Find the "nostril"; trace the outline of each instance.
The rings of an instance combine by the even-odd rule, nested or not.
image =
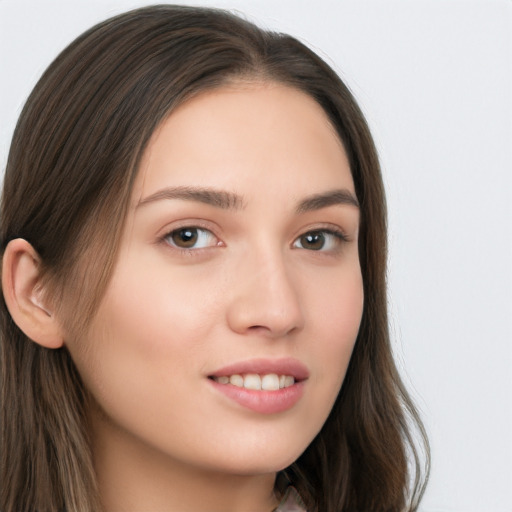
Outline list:
[[[250,326],[249,329],[250,330],[254,332],[261,331],[268,331],[269,329],[269,328],[262,325],[253,325],[255,326]]]

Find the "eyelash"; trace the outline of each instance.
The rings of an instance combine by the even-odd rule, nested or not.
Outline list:
[[[186,253],[191,254],[211,247],[222,246],[222,243],[210,229],[195,225],[190,225],[174,229],[162,237],[162,241],[174,249]],[[341,229],[332,227],[326,228],[319,227],[305,232],[296,238],[291,247],[316,252],[337,252],[340,245],[349,241],[348,237]],[[323,236],[323,243],[321,247],[317,249],[308,248],[299,246],[301,239],[304,241],[305,237],[315,237],[318,236]],[[189,247],[181,247],[172,241],[172,237],[180,234],[184,234],[188,231],[192,239],[192,245]],[[215,243],[208,244],[203,247],[196,247],[195,244],[202,241],[205,242],[205,237],[216,239]],[[332,246],[325,250],[326,244]],[[195,232],[195,241],[194,234],[190,232]]]

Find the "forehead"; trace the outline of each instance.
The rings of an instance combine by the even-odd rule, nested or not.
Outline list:
[[[248,190],[265,182],[279,188],[291,187],[295,189],[311,187],[314,181],[324,181],[323,188],[343,186],[353,192],[353,185],[347,156],[335,129],[319,104],[307,94],[288,86],[272,83],[246,83],[232,85],[200,94],[178,107],[155,131],[143,156],[136,188],[139,197],[153,193],[170,182],[175,186],[211,186],[234,190]]]

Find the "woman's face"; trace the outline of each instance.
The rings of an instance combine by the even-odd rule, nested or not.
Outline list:
[[[254,474],[277,471],[294,462],[321,429],[340,390],[359,327],[364,302],[358,252],[359,213],[347,157],[337,135],[319,105],[307,95],[279,84],[246,84],[204,93],[182,105],[155,132],[141,164],[114,274],[87,335],[67,343],[85,383],[103,413],[96,417],[94,436],[104,444],[117,436],[179,465],[229,473]]]

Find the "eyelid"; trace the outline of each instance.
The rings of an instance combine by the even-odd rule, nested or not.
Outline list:
[[[338,236],[345,241],[351,241],[352,237],[350,236],[348,231],[337,223],[323,222],[325,223],[316,223],[299,230],[295,238],[302,236],[305,234],[315,232],[326,232]]]

